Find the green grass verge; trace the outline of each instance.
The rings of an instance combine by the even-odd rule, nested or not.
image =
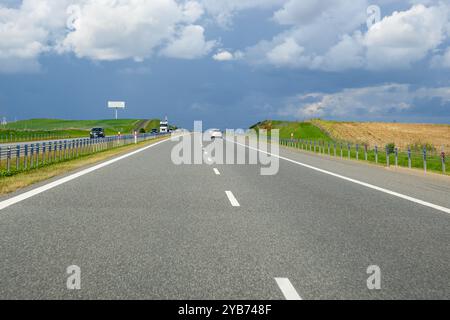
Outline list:
[[[265,129],[269,130],[274,129],[280,129],[280,139],[290,139],[292,133],[294,134],[293,139],[307,139],[327,141],[333,141],[326,133],[316,126],[310,122],[294,122],[284,121],[270,120],[266,120],[255,125],[250,128],[259,131],[259,129]]]

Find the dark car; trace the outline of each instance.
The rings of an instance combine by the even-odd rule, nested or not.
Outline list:
[[[105,133],[103,128],[93,128],[90,133],[90,137],[91,139],[100,138],[105,138]]]
[[[155,128],[151,130],[152,135],[153,134],[155,134],[159,133],[158,129],[155,129]]]

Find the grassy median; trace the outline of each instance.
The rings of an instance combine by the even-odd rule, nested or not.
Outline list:
[[[39,182],[80,169],[80,168],[87,167],[112,158],[163,140],[168,139],[167,137],[163,137],[152,140],[142,142],[135,144],[128,145],[83,156],[75,159],[59,162],[19,173],[9,177],[0,177],[0,195],[5,195]]]

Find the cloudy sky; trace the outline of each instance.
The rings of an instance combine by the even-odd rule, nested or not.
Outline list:
[[[450,0],[424,0],[156,0],[0,0],[0,116],[6,116],[9,120],[40,117],[83,119],[112,117],[112,113],[106,107],[107,100],[126,100],[128,108],[122,116],[130,118],[168,117],[176,124],[191,128],[193,120],[204,120],[209,127],[231,128],[246,127],[262,119],[306,119],[314,117],[342,120],[365,120],[450,123]]]

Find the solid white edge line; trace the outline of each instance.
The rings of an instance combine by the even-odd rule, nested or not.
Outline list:
[[[301,296],[299,295],[288,278],[275,278],[275,282],[276,281],[278,286],[283,294],[285,296],[286,300],[302,300]]]
[[[216,168],[213,169],[216,175],[220,175],[220,173],[218,169]]]
[[[240,207],[240,204],[239,203],[231,191],[225,191],[226,194],[229,200],[233,207]]]
[[[378,191],[418,204],[449,214],[450,214],[450,208],[448,208],[441,206],[406,195],[393,191],[370,184],[338,174],[325,170],[306,164],[284,157],[277,155],[272,154],[268,152],[255,148],[233,141],[235,143],[246,147],[250,149],[264,153],[278,158],[310,169],[319,172],[344,180]]]
[[[56,187],[75,179],[107,166],[144,151],[148,149],[156,146],[165,142],[170,141],[170,138],[165,140],[161,141],[121,156],[107,161],[94,166],[76,173],[47,184],[6,200],[0,202],[0,210],[1,210],[25,200]]]

